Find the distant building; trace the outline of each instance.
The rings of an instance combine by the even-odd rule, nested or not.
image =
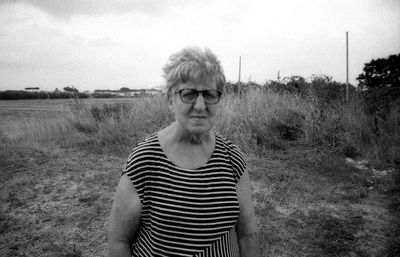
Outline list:
[[[163,93],[162,92],[162,90],[156,89],[152,88],[154,89],[147,89],[145,90],[145,94],[151,95],[155,95]]]
[[[37,92],[41,89],[38,87],[27,87],[26,86],[25,91],[33,92]]]
[[[145,94],[145,90],[143,89],[130,89],[129,91],[125,91],[123,92],[125,96],[130,97],[136,96],[143,95]]]
[[[97,94],[112,95],[126,97],[135,97],[149,95],[155,95],[160,94],[163,92],[161,90],[155,89],[131,89],[127,90],[122,90],[124,91],[118,90],[95,90],[94,93]]]
[[[115,90],[94,90],[94,93],[97,94],[112,95],[119,95],[117,94],[121,91]]]

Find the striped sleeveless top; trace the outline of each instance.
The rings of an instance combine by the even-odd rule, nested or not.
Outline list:
[[[130,155],[124,171],[133,183],[138,193],[142,206],[140,228],[136,240],[132,246],[134,257],[157,256],[234,257],[239,256],[238,243],[235,228],[239,213],[239,206],[235,186],[245,170],[246,163],[243,156],[236,146],[216,132],[216,143],[214,151],[208,162],[200,168],[192,170],[178,167],[167,158],[160,145],[157,134],[154,134],[136,147]]]

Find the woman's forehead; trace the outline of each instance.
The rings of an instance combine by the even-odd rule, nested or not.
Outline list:
[[[216,90],[217,89],[216,80],[215,78],[209,78],[205,80],[197,81],[189,80],[188,82],[184,83],[180,83],[177,85],[177,89],[190,88],[194,88],[199,89],[197,88],[204,89],[212,89]]]

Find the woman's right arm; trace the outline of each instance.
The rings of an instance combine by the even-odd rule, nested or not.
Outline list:
[[[114,196],[114,200],[108,224],[108,241],[109,257],[131,257],[132,251],[131,246],[134,241],[140,226],[141,203],[137,192],[133,184],[125,173],[121,177]]]

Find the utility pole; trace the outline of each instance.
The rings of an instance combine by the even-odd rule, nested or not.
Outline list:
[[[240,96],[242,94],[241,90],[242,92],[241,87],[241,56],[239,56],[239,69],[238,84],[238,90]]]
[[[348,44],[348,31],[346,31],[346,101],[348,104],[349,100],[349,61]]]

